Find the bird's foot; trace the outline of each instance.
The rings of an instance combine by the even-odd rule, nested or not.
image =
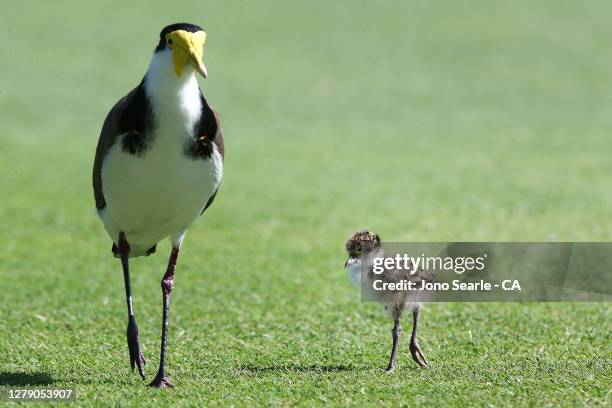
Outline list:
[[[174,388],[173,384],[170,381],[166,375],[158,373],[151,383],[149,385],[150,387],[163,388]]]
[[[146,362],[143,355],[140,350],[139,346],[138,335],[138,331],[134,317],[130,317],[127,329],[127,339],[130,358],[130,364],[133,371],[138,366],[138,371],[143,380],[145,379],[144,368]]]
[[[394,363],[393,365],[389,364],[389,365],[385,370],[386,373],[391,373],[395,371],[396,366]]]
[[[428,363],[420,348],[418,343],[415,339],[410,342],[409,348],[413,359],[417,364],[423,368],[424,368],[428,367]]]

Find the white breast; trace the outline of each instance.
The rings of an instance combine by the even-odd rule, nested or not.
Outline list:
[[[361,288],[361,281],[362,265],[362,261],[359,259],[346,268],[348,277],[351,282],[352,283],[356,286],[360,288]]]
[[[181,235],[200,214],[208,200],[215,192],[221,181],[223,170],[222,159],[215,147],[212,157],[206,160],[194,160],[175,152],[162,151],[155,147],[142,158],[138,158],[122,151],[119,142],[108,154],[102,169],[102,186],[107,205],[102,217],[105,224],[109,223],[111,239],[121,231],[125,232],[134,252],[144,251],[170,235]]]

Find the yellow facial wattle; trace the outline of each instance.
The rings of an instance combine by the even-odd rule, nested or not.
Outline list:
[[[206,39],[206,34],[203,30],[194,33],[183,30],[177,30],[166,35],[167,46],[172,49],[173,55],[173,61],[176,75],[180,76],[185,66],[189,64],[206,79],[207,71],[203,61],[203,50]]]

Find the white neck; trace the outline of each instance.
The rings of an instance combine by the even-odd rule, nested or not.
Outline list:
[[[154,52],[145,77],[144,84],[145,91],[151,102],[156,124],[160,134],[156,136],[165,139],[177,134],[182,141],[186,137],[192,137],[193,128],[201,113],[201,104],[199,87],[195,75],[195,70],[188,64],[184,67],[180,76],[175,75],[171,49]]]

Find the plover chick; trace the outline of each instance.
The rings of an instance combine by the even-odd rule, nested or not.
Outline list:
[[[402,331],[400,323],[400,319],[405,308],[409,306],[412,310],[413,325],[409,348],[412,357],[417,364],[422,367],[427,367],[428,363],[420,348],[417,338],[420,312],[421,308],[421,295],[418,291],[402,290],[375,290],[374,281],[381,280],[375,287],[381,287],[383,283],[394,284],[399,284],[403,282],[414,282],[417,288],[421,286],[422,280],[430,281],[434,278],[420,269],[413,271],[410,264],[407,269],[395,267],[390,269],[385,268],[383,272],[379,274],[374,273],[374,259],[379,258],[386,258],[391,256],[385,253],[378,235],[369,231],[362,231],[355,234],[347,241],[346,247],[349,257],[345,266],[353,283],[360,286],[362,290],[362,296],[382,304],[394,320],[394,326],[392,330],[392,346],[390,359],[386,371],[392,371],[396,368],[397,351]]]

